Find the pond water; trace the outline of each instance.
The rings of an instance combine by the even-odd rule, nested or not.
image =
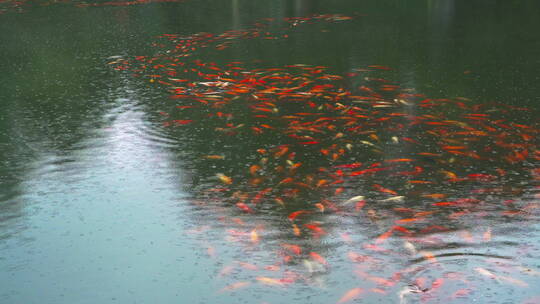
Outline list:
[[[350,1],[171,1],[5,1],[0,1],[0,101],[0,303],[540,303],[540,178],[538,140],[540,45],[540,3],[533,1],[388,0]]]

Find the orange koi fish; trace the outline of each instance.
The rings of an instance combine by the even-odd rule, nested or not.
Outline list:
[[[420,251],[422,252],[418,252],[423,255],[427,260],[436,261],[436,259],[433,253],[426,251]],[[440,279],[441,281],[443,280],[441,279]],[[437,279],[436,282],[438,282]],[[441,283],[442,285],[442,282]],[[432,288],[433,290],[433,287]]]
[[[285,203],[281,198],[277,197],[278,198],[274,198],[274,201],[280,205],[283,206],[285,206]]]
[[[229,177],[221,173],[217,173],[216,175],[220,180],[222,182],[225,184],[232,184],[232,178]]]
[[[368,279],[380,285],[382,285],[390,287],[395,285],[397,283],[395,282],[384,278],[371,276]]]
[[[440,147],[442,148],[440,149],[447,150],[464,150],[468,148],[464,146],[451,146],[445,145]]]
[[[486,242],[487,242],[491,240],[492,236],[491,228],[489,226],[485,232],[484,232],[483,236],[483,240]]]
[[[299,228],[296,224],[292,224],[293,232],[295,236],[300,236],[301,234],[301,230]]]
[[[387,294],[387,291],[383,289],[379,288],[372,288],[369,290],[375,293],[383,294]]]
[[[430,181],[420,180],[411,180],[407,181],[407,183],[412,184],[432,184],[434,183]]]
[[[390,163],[407,162],[411,162],[415,160],[411,159],[405,158],[402,158],[398,159],[392,159],[386,160],[384,161]]]
[[[379,244],[384,242],[387,239],[393,234],[394,229],[393,228],[389,230],[382,234],[375,240],[375,244]]]
[[[294,179],[290,177],[286,178],[279,182],[278,185],[284,184],[286,183],[290,183],[294,181]]]
[[[261,169],[261,167],[260,166],[255,164],[256,165],[252,165],[249,170],[252,175],[255,175],[257,171]]]
[[[353,288],[348,291],[338,300],[337,304],[340,304],[348,302],[353,300],[357,298],[363,291],[363,289],[361,288]]]
[[[264,284],[274,286],[283,286],[285,285],[281,280],[273,278],[258,276],[260,277],[256,277],[256,280]]]
[[[276,158],[280,158],[281,157],[287,153],[289,149],[287,146],[282,146],[278,151],[274,153],[274,157]]]
[[[378,184],[374,184],[373,186],[377,191],[390,194],[395,195],[397,195],[397,192],[394,191],[389,189],[385,188]]]
[[[318,181],[316,185],[316,187],[320,187],[326,185],[328,182],[328,180],[322,179]]]
[[[434,194],[426,194],[422,195],[422,197],[429,198],[438,199],[442,199],[446,197],[447,196],[446,194],[436,193]]]
[[[450,296],[452,298],[450,299],[463,298],[469,295],[472,291],[472,289],[468,288],[463,288],[465,289],[460,289],[455,292]]]
[[[203,156],[203,158],[208,159],[218,160],[222,160],[225,159],[225,156],[219,155],[205,155],[207,156]]]
[[[424,218],[408,218],[404,219],[397,220],[394,222],[398,224],[402,223],[406,223],[413,222],[417,221],[424,220]]]
[[[243,282],[239,282],[231,284],[219,290],[219,292],[231,291],[236,290],[241,288],[246,287],[252,283],[244,281]]]
[[[259,237],[256,229],[253,229],[250,234],[251,242],[254,244],[258,244],[259,240]]]
[[[351,261],[356,262],[364,262],[370,259],[369,256],[361,255],[355,252],[350,251],[349,253],[348,251],[348,256]]]
[[[221,277],[229,275],[234,269],[234,267],[229,265],[226,266],[225,265],[219,273],[218,276]]]
[[[447,178],[452,179],[456,179],[457,177],[458,176],[454,173],[450,171],[443,170],[439,171],[444,174]]]

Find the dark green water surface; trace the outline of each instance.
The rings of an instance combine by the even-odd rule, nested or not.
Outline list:
[[[540,1],[383,0],[190,1],[166,3],[54,1],[0,1],[0,303],[462,303],[540,303],[540,180],[538,147],[540,88]],[[315,85],[338,83],[357,96],[378,77],[423,97],[400,103],[400,96],[387,97],[392,106],[378,105],[365,114],[383,116],[393,113],[421,116],[490,134],[471,133],[466,140],[444,139],[449,130],[434,124],[408,127],[392,124],[395,118],[361,126],[365,131],[354,136],[327,128],[324,132],[309,134],[321,143],[298,145],[278,116],[313,111],[324,118],[350,114],[351,106],[368,107],[362,102],[331,100],[344,106],[330,109],[324,98],[305,102],[264,105],[274,113],[253,112],[254,96],[225,94],[229,83],[210,92],[229,101],[226,105],[178,109],[191,103],[180,98],[170,98],[170,84],[159,84],[185,78],[187,95],[217,79],[200,79],[196,72],[169,74],[153,64],[171,64],[171,58],[183,62],[212,62],[222,68],[235,61],[245,73],[222,75],[221,82],[233,82],[243,75],[269,75],[268,69],[283,68],[292,79],[310,71],[301,67],[324,67],[327,75],[342,75],[344,81],[314,80]],[[213,45],[179,57],[175,47],[199,33],[220,34],[231,30],[250,31],[258,21],[267,24],[262,32],[277,39],[232,38],[230,47],[220,50]],[[415,164],[399,163],[390,170],[340,180],[338,169],[347,173],[388,166],[392,159],[415,159]],[[456,101],[435,110],[420,106],[426,98]],[[440,147],[465,145],[480,156],[460,154],[461,147],[448,154]],[[470,113],[490,116],[487,123],[469,117]],[[136,57],[159,58],[145,67]],[[254,196],[268,188],[259,203],[253,202]],[[366,205],[348,199],[362,195]],[[352,163],[363,163],[357,168],[342,168]],[[164,34],[174,34],[175,39],[158,38]],[[363,124],[357,121],[342,130]],[[295,218],[290,213],[306,210]],[[117,68],[127,61],[130,68]]]

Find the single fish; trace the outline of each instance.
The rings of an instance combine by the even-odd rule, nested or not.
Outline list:
[[[404,241],[403,246],[411,255],[416,255],[418,253],[416,248],[413,244],[408,241]]]
[[[400,202],[404,201],[405,197],[403,196],[393,196],[395,197],[386,198],[388,199],[379,200],[379,202]]]
[[[355,202],[361,201],[365,199],[365,197],[363,196],[356,196],[354,197],[353,197],[343,203],[345,205]]]
[[[219,292],[231,291],[236,290],[241,288],[246,287],[252,283],[244,281],[243,282],[239,282],[231,284],[219,290]]]
[[[255,278],[257,279],[256,280],[266,285],[277,286],[283,286],[285,285],[282,281],[278,279],[266,277],[260,276]]]
[[[357,298],[363,291],[363,289],[361,288],[353,288],[346,292],[337,302],[337,304],[340,304],[348,302],[353,300]]]
[[[220,181],[224,183],[225,184],[232,184],[233,181],[232,178],[229,177],[221,173],[217,173],[216,175]]]

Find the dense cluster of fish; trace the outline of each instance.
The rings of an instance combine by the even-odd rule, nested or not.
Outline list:
[[[212,163],[215,169],[198,188],[194,205],[216,212],[227,243],[238,243],[247,256],[257,257],[262,248],[272,263],[265,265],[247,261],[232,261],[217,276],[224,279],[233,272],[239,281],[225,285],[219,292],[226,293],[258,284],[282,287],[297,283],[324,286],[317,274],[329,272],[332,260],[347,259],[352,265],[349,270],[357,280],[335,303],[345,303],[370,294],[387,296],[392,291],[401,303],[442,299],[442,285],[449,293],[447,300],[462,300],[473,294],[476,286],[466,272],[446,271],[443,257],[428,249],[442,247],[450,243],[490,244],[498,227],[474,223],[495,223],[494,214],[503,221],[538,221],[539,211],[540,152],[538,148],[538,121],[531,110],[498,103],[480,103],[462,97],[443,99],[429,97],[384,78],[390,68],[378,65],[356,68],[343,75],[332,73],[329,67],[300,64],[261,68],[242,62],[215,63],[205,61],[202,52],[221,51],[232,47],[240,39],[284,39],[300,24],[349,21],[354,17],[339,15],[316,15],[308,17],[284,19],[285,27],[278,34],[268,29],[269,19],[263,20],[250,28],[219,33],[200,33],[189,36],[165,34],[154,44],[159,50],[156,56],[120,57],[109,63],[118,71],[127,71],[169,91],[175,110],[162,112],[164,128],[184,128],[186,132],[200,132],[220,150],[201,151],[198,161]],[[526,278],[539,276],[539,271],[494,258],[485,259],[485,267],[475,267],[476,280],[489,280],[519,288],[530,288]],[[402,259],[404,267],[389,274],[383,265],[389,259]],[[441,277],[412,277],[426,267],[441,270]],[[325,242],[338,242],[346,252],[337,249],[320,252],[314,250]],[[207,238],[205,245],[208,255],[217,256],[216,249]],[[208,225],[190,231],[198,235],[212,229]],[[279,232],[264,228],[269,225],[280,226]],[[366,230],[350,232],[354,225]]]
[[[199,153],[197,161],[211,164],[216,171],[208,174],[196,188],[194,205],[213,214],[218,223],[194,228],[189,232],[202,236],[213,231],[223,231],[226,244],[237,244],[244,254],[242,260],[228,261],[216,277],[227,282],[218,293],[227,293],[259,285],[285,288],[297,283],[325,288],[324,275],[330,272],[334,261],[350,263],[351,287],[335,299],[335,303],[347,303],[363,297],[390,297],[399,302],[461,301],[472,296],[482,280],[514,288],[533,288],[528,279],[538,282],[540,271],[501,257],[483,255],[483,265],[472,268],[473,280],[466,270],[456,271],[444,263],[445,257],[435,251],[450,244],[490,244],[497,236],[496,220],[538,222],[540,211],[540,177],[538,141],[539,125],[533,110],[499,103],[481,103],[465,98],[431,98],[386,79],[388,67],[379,65],[355,68],[344,74],[333,73],[329,67],[303,64],[264,67],[262,62],[210,62],[214,52],[232,49],[239,40],[282,40],[300,26],[319,22],[334,23],[353,20],[352,16],[328,14],[278,20],[286,26],[277,30],[269,28],[274,19],[265,19],[246,29],[189,35],[163,34],[155,44],[159,51],[154,56],[116,57],[109,64],[116,70],[129,72],[169,91],[174,110],[161,112],[164,129],[178,129],[195,134],[203,134],[212,147]],[[178,2],[182,0],[135,0],[100,2],[73,2],[77,7],[126,6],[159,2]],[[0,14],[10,11],[23,11],[28,1],[0,0]],[[220,255],[210,236],[201,241],[210,258]],[[515,249],[518,256],[530,255],[537,247],[521,246]],[[426,268],[437,269],[438,277],[420,275]],[[540,296],[522,302],[539,304]]]

